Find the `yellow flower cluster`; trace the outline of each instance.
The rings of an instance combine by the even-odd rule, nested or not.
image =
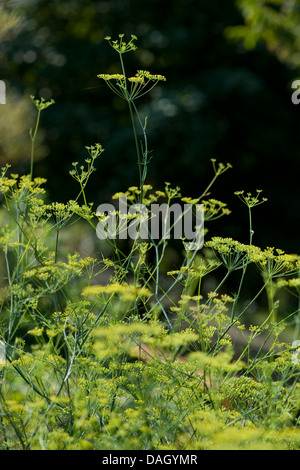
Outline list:
[[[2,173],[0,177],[0,191],[4,194],[8,194],[8,197],[12,199],[14,198],[18,198],[22,196],[27,197],[31,197],[35,195],[45,194],[45,190],[41,187],[46,181],[46,179],[39,177],[35,178],[32,182],[30,175],[24,175],[20,177],[16,174],[11,174],[9,178],[6,174],[9,168],[9,165],[7,165],[2,169]]]
[[[69,255],[67,263],[61,261],[57,262],[53,260],[46,261],[43,266],[36,267],[28,270],[24,273],[24,278],[34,280],[39,285],[41,290],[50,293],[55,292],[60,288],[70,282],[74,277],[82,275],[85,268],[86,268],[96,260],[89,257],[83,259],[79,259],[79,255],[75,254],[76,255]],[[43,288],[40,286],[42,282]]]
[[[300,292],[300,278],[294,278],[286,280],[281,279],[276,283],[277,288],[285,287],[294,288],[299,292]]]
[[[300,267],[300,260],[298,255],[291,254],[287,254],[283,251],[272,247],[268,247],[264,250],[254,245],[246,245],[230,238],[214,237],[204,245],[213,249],[220,257],[225,266],[230,270],[237,269],[243,266],[245,262],[250,263],[255,263],[259,269],[271,277],[275,277],[282,275],[290,274],[297,271]]]
[[[223,163],[222,162],[218,163],[218,167],[216,164],[216,159],[214,158],[212,158],[211,161],[212,162],[215,175],[215,176],[219,176],[223,173],[227,171],[227,170],[232,168],[232,165],[229,163],[226,164],[226,165]]]
[[[210,248],[216,253],[217,253],[222,262],[227,269],[233,271],[231,270],[239,269],[243,266],[246,259],[248,262],[252,261],[254,257],[260,253],[260,249],[254,246],[241,243],[229,237],[224,238],[222,237],[213,237],[211,240],[205,243],[205,246]]]
[[[242,202],[246,204],[248,206],[247,207],[251,208],[261,204],[267,201],[267,198],[261,198],[260,200],[260,194],[263,190],[256,190],[256,195],[252,195],[252,193],[248,192],[245,196],[244,191],[236,191],[234,194],[238,196]]]
[[[163,191],[157,190],[150,193],[148,192],[154,189],[151,184],[147,184],[142,186],[143,197],[142,204],[148,206],[153,203],[157,202],[160,197],[166,197],[166,193]],[[126,192],[118,192],[113,195],[111,199],[118,199],[121,197],[126,197],[126,199],[132,203],[136,203],[140,202],[141,189],[136,186],[130,186]]]
[[[269,247],[264,250],[257,249],[250,252],[250,261],[255,262],[259,269],[266,273],[269,277],[276,277],[280,276],[294,273],[298,271],[300,267],[300,260],[298,255],[291,254],[287,254],[283,251],[272,247]]]
[[[133,77],[128,78],[129,81],[141,83],[145,83],[146,80],[153,81],[166,81],[166,78],[162,75],[155,74],[155,75],[150,73],[149,71],[142,70],[138,70],[135,76]]]
[[[145,94],[149,92],[160,81],[166,81],[166,78],[162,75],[156,74],[152,74],[148,71],[142,70],[138,70],[135,76],[129,77],[128,80],[130,87],[127,87],[126,78],[124,74],[98,74],[97,77],[104,80],[111,89],[116,94],[127,101],[132,101]],[[114,85],[113,81],[117,81],[117,85]]]
[[[119,54],[123,54],[127,52],[134,51],[137,49],[136,44],[135,46],[134,41],[138,39],[135,35],[131,35],[131,40],[128,42],[123,41],[124,34],[119,34],[119,40],[111,40],[111,36],[106,36],[104,39],[108,41],[112,48],[118,52]]]
[[[123,323],[97,328],[93,334],[95,340],[94,350],[99,358],[107,357],[115,354],[119,355],[125,352],[134,357],[142,355],[148,355],[148,359],[155,358],[159,360],[159,362],[167,360],[173,361],[180,347],[188,346],[199,339],[198,334],[191,329],[184,330],[170,334],[166,331],[160,323],[156,322],[145,323],[140,321],[136,321],[129,324]],[[172,352],[176,354],[170,354]]]
[[[152,294],[150,290],[144,287],[142,287],[126,284],[113,283],[106,285],[94,285],[84,288],[82,295],[86,296],[91,295],[99,295],[103,294],[110,295],[115,294],[119,295],[122,300],[127,301],[134,301],[138,298],[149,298]]]
[[[196,279],[201,279],[209,273],[216,269],[221,265],[220,261],[212,259],[205,259],[198,261],[198,264],[193,263],[191,266],[183,266],[178,270],[173,270],[168,272],[167,274],[173,277],[177,277],[178,280],[182,279],[186,279],[192,282]]]
[[[228,215],[232,212],[227,208],[227,204],[222,202],[215,199],[208,199],[210,200],[205,200],[201,201],[204,206],[204,213],[205,221],[218,219],[224,215]]]
[[[31,99],[34,104],[38,110],[40,112],[45,109],[46,109],[50,106],[56,102],[53,99],[49,100],[48,101],[43,98],[39,99],[35,99],[35,97],[33,96],[31,96]]]
[[[125,76],[121,74],[100,74],[96,76],[106,81],[111,80],[117,80],[122,82],[125,81]]]

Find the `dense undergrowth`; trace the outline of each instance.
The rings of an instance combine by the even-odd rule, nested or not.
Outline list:
[[[164,203],[168,214],[173,203],[186,204],[196,210],[199,203],[204,210],[205,238],[204,247],[191,251],[183,238],[176,246],[182,262],[172,270],[165,268],[170,238],[139,237],[142,224],[138,211],[125,216],[116,210],[120,236],[129,225],[137,236],[125,241],[112,234],[99,242],[100,247],[95,256],[84,257],[69,247],[63,234],[85,224],[92,229],[96,240],[100,225],[108,233],[108,214],[98,212],[87,199],[86,186],[95,169],[96,159],[106,158],[100,143],[87,147],[87,157],[83,164],[75,163],[70,173],[79,185],[79,191],[74,200],[64,203],[49,202],[44,188],[46,180],[34,175],[35,141],[42,112],[54,102],[32,99],[38,113],[36,127],[30,134],[32,146],[30,175],[15,175],[8,166],[2,169],[0,188],[2,196],[0,244],[1,248],[0,335],[0,448],[29,450],[114,449],[300,449],[299,412],[300,396],[297,339],[299,332],[300,257],[271,247],[261,248],[253,244],[252,211],[265,200],[260,193],[236,192],[249,214],[249,240],[247,244],[229,238],[209,237],[209,222],[231,213],[224,202],[209,198],[209,189],[231,165],[212,160],[213,176],[197,199],[181,196],[180,189],[167,182],[164,188],[155,189],[146,181],[149,158],[146,118],[143,123],[134,102],[166,78],[140,69],[135,76],[127,78],[122,54],[135,50],[135,36],[126,44],[121,34],[117,41],[107,40],[120,57],[121,73],[99,75],[119,97],[127,102],[132,122],[140,180],[137,185],[114,195],[113,201],[125,196],[128,204],[146,207],[146,220],[151,217],[151,204]],[[243,294],[250,268],[259,286],[255,295],[245,303]],[[260,298],[267,298],[267,303],[259,322],[253,323],[247,314]],[[295,307],[294,311],[282,312],[279,297],[283,290]],[[205,288],[205,281],[212,274],[217,281],[212,291]],[[237,280],[235,292],[227,291],[227,283],[233,278]],[[282,340],[288,327],[288,341]],[[237,336],[241,347],[235,348]]]

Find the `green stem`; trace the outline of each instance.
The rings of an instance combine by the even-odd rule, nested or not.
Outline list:
[[[145,128],[142,123],[139,116],[137,109],[133,101],[132,96],[127,89],[126,78],[126,74],[124,64],[121,53],[119,54],[122,71],[122,74],[125,76],[123,92],[124,90],[124,95],[129,107],[130,116],[132,125],[137,156],[138,160],[139,174],[141,194],[140,195],[140,201],[142,204],[143,198],[143,186],[146,178],[147,168],[147,153],[148,155],[147,138]],[[142,158],[138,140],[136,127],[133,110],[134,110],[136,115],[144,137],[145,148],[144,151],[144,161],[142,161]],[[141,166],[144,165],[144,168]]]
[[[35,141],[39,125],[40,119],[41,110],[38,110],[38,112],[35,129],[34,134],[30,133],[31,139],[31,158],[30,173],[31,181],[33,178],[33,165],[34,157]]]
[[[141,197],[142,200],[143,185],[142,168],[141,156],[140,153],[139,145],[137,137],[136,126],[135,127],[134,117],[132,109],[132,104],[131,100],[128,100],[128,103],[130,114],[132,125],[134,136],[135,143],[138,160],[139,176],[140,181]]]
[[[249,252],[248,255],[246,259],[244,260],[243,265],[243,270],[239,286],[238,291],[236,295],[235,300],[232,307],[231,317],[231,321],[233,321],[235,314],[236,309],[238,300],[239,300],[241,291],[245,276],[248,264],[249,264]],[[251,207],[248,207],[249,213],[249,230],[250,234],[249,245],[250,247],[252,245],[253,233],[254,233],[252,227],[252,218]]]
[[[58,252],[58,247],[59,233],[59,229],[57,229],[56,232],[56,237],[55,252],[55,263],[57,262]]]
[[[208,353],[210,354],[215,348],[220,340],[224,337],[234,324],[238,323],[237,322],[250,307],[256,300],[260,295],[266,287],[268,280],[262,287],[259,291],[255,296],[248,304],[238,316],[232,319],[230,323],[226,328],[219,339],[218,340],[211,348]]]
[[[144,184],[146,179],[147,172],[147,168],[148,144],[146,130],[146,121],[144,126],[142,123],[138,112],[138,111],[134,102],[132,102],[133,107],[139,123],[141,130],[143,134],[144,141],[144,145],[143,158],[144,156],[143,163],[142,161],[143,166],[142,179],[141,186],[142,188]]]

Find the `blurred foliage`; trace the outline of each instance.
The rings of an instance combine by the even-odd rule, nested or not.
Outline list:
[[[225,175],[222,186],[216,185],[211,196],[225,201],[233,213],[214,227],[218,235],[248,240],[247,216],[233,191],[244,189],[251,192],[261,188],[270,202],[256,210],[254,218],[254,243],[261,245],[275,245],[289,252],[298,249],[298,235],[295,229],[295,221],[298,216],[299,130],[297,106],[292,105],[290,83],[298,73],[281,60],[286,52],[276,56],[267,47],[289,52],[291,59],[297,44],[298,28],[296,21],[298,2],[272,2],[272,6],[263,1],[250,0],[239,3],[240,10],[233,0],[171,0],[146,0],[142,2],[135,0],[71,0],[67,2],[39,0],[7,1],[19,19],[18,35],[1,39],[0,77],[8,82],[11,89],[26,99],[31,94],[47,99],[54,98],[56,103],[42,120],[44,135],[41,153],[45,158],[38,163],[37,173],[48,179],[51,197],[65,201],[73,197],[75,184],[68,175],[72,162],[86,159],[85,146],[100,141],[105,150],[95,177],[91,180],[89,198],[97,204],[109,200],[112,194],[136,183],[138,175],[132,131],[126,105],[111,96],[96,74],[120,72],[117,57],[103,42],[105,36],[115,36],[119,33],[135,34],[139,37],[137,53],[127,59],[128,71],[134,74],[140,67],[167,76],[167,83],[155,89],[142,103],[141,113],[148,116],[149,143],[152,150],[148,182],[160,189],[167,180],[179,185],[184,193],[197,197],[211,171],[210,157],[233,164],[233,169]],[[234,26],[236,35],[256,33],[255,39],[244,43],[228,41],[228,35]],[[17,121],[23,121],[24,137],[30,126],[29,110],[24,110],[23,118],[14,119],[16,132]],[[22,145],[22,150],[16,152],[24,162],[27,152]],[[6,148],[1,148],[2,160]]]
[[[34,118],[34,110],[31,101],[28,97],[20,94],[13,88],[7,90],[7,102],[5,106],[5,113],[0,113],[0,159],[1,165],[8,163],[12,165],[24,163],[29,161],[31,144],[29,137],[29,127],[33,126]],[[37,137],[37,159],[42,158],[48,154],[47,146],[43,142],[43,137],[45,133],[42,131]]]
[[[2,0],[2,4],[0,6],[0,41],[11,39],[16,34],[17,28],[20,23],[20,17],[14,13],[11,9],[11,3],[6,0]]]
[[[259,41],[265,42],[269,50],[273,53],[283,62],[294,68],[299,69],[300,65],[300,0],[237,0],[237,4],[241,10],[245,21],[244,25],[227,28],[226,34],[230,38],[243,40],[244,44],[247,49],[253,49]]]

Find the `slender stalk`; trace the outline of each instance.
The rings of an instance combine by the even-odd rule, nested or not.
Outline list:
[[[133,107],[142,132],[143,133],[144,143],[143,160],[142,165],[143,163],[143,168],[141,184],[141,189],[142,189],[146,179],[147,174],[147,170],[148,160],[147,161],[148,153],[148,143],[146,131],[146,123],[143,125],[140,118],[137,108],[134,102],[132,102]]]
[[[134,117],[132,109],[132,104],[131,100],[128,100],[128,103],[130,114],[132,125],[134,136],[134,138],[136,149],[138,161],[139,174],[140,184],[141,193],[141,197],[142,199],[143,185],[143,181],[142,164],[139,146],[136,129]]]
[[[30,169],[30,173],[31,181],[33,178],[33,166],[34,160],[35,142],[36,138],[40,120],[41,109],[38,109],[38,111],[36,123],[34,133],[30,132],[31,142],[31,158]]]
[[[209,355],[213,350],[214,350],[218,343],[227,333],[237,322],[244,314],[256,300],[264,290],[266,287],[268,281],[267,281],[258,292],[254,297],[242,311],[241,313],[240,313],[230,321],[230,323],[226,328],[219,339],[218,340],[211,348],[208,352]]]
[[[56,235],[55,250],[55,263],[57,262],[58,254],[58,249],[59,233],[59,229],[56,230]]]
[[[147,170],[147,161],[148,149],[147,138],[145,128],[142,123],[137,109],[133,100],[132,96],[127,88],[126,79],[126,74],[122,54],[119,54],[122,72],[125,78],[123,88],[125,98],[128,104],[132,126],[133,131],[136,150],[138,162],[139,173],[140,187],[141,192],[140,197],[140,204],[143,200],[143,186],[146,178]],[[145,146],[143,154],[143,162],[137,135],[136,127],[133,110],[134,111],[138,120],[144,139],[144,144]]]
[[[249,262],[249,252],[247,256],[243,263],[242,274],[239,285],[238,291],[236,295],[235,300],[232,307],[231,316],[231,321],[233,321],[235,314],[238,300],[239,302],[241,290],[243,285],[246,272]],[[249,245],[251,248],[252,244],[253,236],[254,233],[252,227],[252,217],[251,208],[252,207],[248,206],[249,222]]]

